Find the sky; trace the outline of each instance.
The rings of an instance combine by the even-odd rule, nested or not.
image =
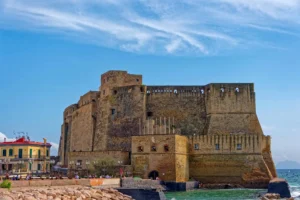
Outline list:
[[[255,83],[257,113],[265,134],[272,136],[272,151],[275,162],[286,160],[294,160],[300,162],[299,146],[300,136],[300,94],[299,90],[300,78],[299,60],[300,44],[300,0],[154,0],[63,0],[42,1],[28,0],[0,0],[0,139],[14,137],[13,132],[27,131],[32,140],[42,141],[45,136],[53,145],[53,154],[57,152],[64,109],[69,105],[78,101],[80,96],[91,90],[97,90],[100,84],[100,75],[108,70],[126,70],[130,73],[142,74],[145,85],[203,85],[213,82],[246,82]]]

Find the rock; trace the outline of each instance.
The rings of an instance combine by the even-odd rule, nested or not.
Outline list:
[[[272,193],[268,193],[264,195],[261,199],[263,200],[267,200],[280,199],[280,195],[278,194]]]
[[[270,181],[268,187],[268,193],[272,193],[279,194],[281,198],[291,198],[291,195],[288,183],[287,182],[285,179],[275,178]]]
[[[0,194],[0,200],[14,200],[13,196],[6,194]]]
[[[26,195],[25,197],[24,195],[24,200],[36,200],[36,198],[35,198],[31,195]]]

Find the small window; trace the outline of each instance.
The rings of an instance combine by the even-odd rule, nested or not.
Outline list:
[[[115,109],[111,109],[111,115],[114,115],[115,113]]]
[[[156,146],[151,146],[151,151],[156,152]]]
[[[242,150],[242,144],[237,144],[237,150]]]
[[[109,77],[107,77],[107,83],[109,81]]]
[[[7,152],[6,149],[3,149],[2,154],[2,156],[6,156]]]
[[[82,160],[77,160],[77,165],[80,166],[82,165]]]
[[[136,79],[137,82],[139,82],[139,79]]]
[[[204,89],[201,89],[200,92],[202,94],[204,94]]]
[[[169,146],[168,145],[164,145],[164,151],[167,152],[169,151]]]
[[[225,92],[225,89],[223,87],[219,90],[223,93]]]
[[[153,112],[147,112],[147,117],[152,117],[153,116]]]
[[[37,168],[39,168],[36,170],[41,170],[41,164],[38,164]]]
[[[49,150],[46,150],[46,156],[49,157]]]
[[[236,87],[235,90],[236,93],[239,93],[240,91],[238,87]]]
[[[117,90],[114,90],[114,94],[116,95],[117,94]]]
[[[13,149],[9,149],[9,156],[13,156]]]
[[[31,159],[32,157],[32,149],[30,149],[30,155],[29,155]]]
[[[143,152],[143,147],[142,146],[138,146],[138,152]]]
[[[103,90],[103,95],[105,95],[105,90]]]
[[[174,93],[177,94],[177,89],[176,90],[175,88]]]
[[[194,144],[194,148],[195,150],[199,150],[199,144]]]
[[[220,145],[219,144],[215,144],[215,150],[220,150]]]
[[[41,150],[38,150],[38,158],[42,157],[41,156]]]

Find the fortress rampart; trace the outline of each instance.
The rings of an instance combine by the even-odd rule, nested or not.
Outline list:
[[[134,156],[143,159],[158,158],[151,152],[142,156],[139,152],[135,152],[135,144],[145,140],[145,145],[152,145],[148,138],[167,137],[174,141],[174,145],[187,146],[186,157],[180,156],[170,143],[170,150],[175,152],[173,161],[164,164],[178,170],[188,170],[184,177],[172,177],[178,181],[182,181],[188,176],[207,182],[220,181],[221,177],[241,183],[248,184],[251,173],[261,174],[262,179],[251,181],[263,184],[272,177],[277,176],[272,159],[270,149],[271,141],[270,137],[264,135],[256,113],[254,83],[213,83],[205,85],[183,86],[170,85],[160,86],[148,86],[142,84],[142,75],[129,74],[125,71],[109,71],[101,75],[99,91],[91,91],[80,97],[78,104],[73,104],[65,109],[59,151],[61,161],[67,166],[70,158],[75,159],[81,157],[75,152],[90,152],[90,155],[99,155],[103,152],[118,152],[127,152],[130,158],[128,158],[132,165],[133,171],[146,177],[155,165],[145,164],[144,171],[135,170]],[[177,159],[185,169],[177,168]],[[181,136],[176,139],[176,135]],[[186,140],[186,144],[181,142]]]

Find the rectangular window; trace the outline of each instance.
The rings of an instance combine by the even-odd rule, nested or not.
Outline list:
[[[237,144],[237,150],[242,150],[242,144]]]
[[[9,156],[13,156],[13,149],[9,149]]]
[[[18,158],[22,158],[23,150],[24,149],[19,149],[19,153]]]
[[[219,144],[215,144],[215,150],[220,150],[220,148]]]
[[[41,154],[41,150],[38,150],[38,158],[40,158]]]
[[[103,95],[105,95],[105,90],[103,90]]]
[[[49,157],[49,150],[47,148],[46,152],[46,156]]]
[[[138,152],[143,152],[143,147],[142,146],[138,146]]]
[[[115,109],[111,109],[111,114],[114,115],[115,113]]]
[[[29,170],[32,170],[32,163],[29,163]]]
[[[37,171],[38,170],[41,170],[41,164],[38,164],[37,168],[38,167]]]
[[[151,146],[151,151],[156,152],[156,146]]]
[[[32,149],[30,149],[30,158],[32,158]]]
[[[199,144],[194,144],[194,148],[195,150],[199,150]]]
[[[46,172],[48,169],[48,162],[46,165]]]
[[[5,157],[7,153],[5,148],[4,150],[3,148],[2,155],[3,156]]]

